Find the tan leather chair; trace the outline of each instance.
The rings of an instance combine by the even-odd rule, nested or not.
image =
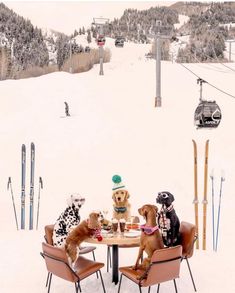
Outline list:
[[[119,286],[118,293],[120,292],[121,284],[123,275],[138,285],[140,293],[142,292],[142,287],[149,287],[147,292],[150,292],[152,286],[158,284],[157,292],[159,292],[160,287],[160,283],[172,280],[174,281],[175,292],[177,292],[177,288],[175,279],[179,277],[181,260],[182,254],[182,246],[178,244],[178,246],[157,250],[152,254],[151,263],[147,271],[141,270],[133,270],[132,267],[123,267],[119,268],[121,274]]]
[[[194,244],[197,239],[196,230],[195,224],[194,226],[193,224],[186,222],[181,222],[180,226],[180,230],[181,244],[183,248],[182,256],[182,260],[184,259],[186,260],[189,271],[193,285],[195,292],[197,291],[196,288],[192,273],[189,263],[188,258],[192,257],[193,256],[194,248]]]
[[[75,283],[75,292],[78,293],[79,289],[81,293],[81,289],[80,282],[94,273],[99,272],[102,285],[104,293],[106,293],[100,269],[104,266],[104,263],[101,263],[90,260],[80,256],[77,261],[75,266],[75,270],[72,270],[69,265],[67,256],[65,250],[51,245],[46,243],[42,243],[42,250],[41,254],[45,261],[47,269],[49,275],[48,288],[48,293],[50,292],[51,283],[52,275],[54,275],[63,279]]]
[[[111,269],[112,265],[111,254],[111,249],[112,245],[107,245],[107,272],[109,272],[109,266]],[[132,248],[139,247],[139,244],[125,244],[121,245],[118,245],[119,248]],[[140,220],[138,216],[135,216],[132,222],[133,223],[140,223]]]
[[[54,225],[50,224],[52,225],[47,225],[44,227],[45,233],[44,238],[46,242],[47,243],[53,246],[53,235]],[[92,252],[94,262],[95,260],[96,262],[94,250],[97,248],[94,246],[88,246],[86,247],[80,247],[80,251],[79,254],[82,255]],[[46,288],[47,287],[50,276],[50,273],[48,273],[46,284]],[[97,277],[98,279],[98,273],[96,273]]]

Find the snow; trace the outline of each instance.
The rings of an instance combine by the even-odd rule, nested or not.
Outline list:
[[[108,218],[112,216],[112,175],[117,174],[121,175],[131,196],[132,214],[137,215],[137,209],[146,203],[154,203],[158,191],[167,190],[174,194],[176,199],[174,205],[180,220],[194,222],[193,189],[193,150],[192,139],[196,139],[198,146],[198,164],[200,239],[202,234],[202,210],[204,154],[205,141],[209,138],[209,174],[214,168],[215,176],[215,199],[217,212],[221,170],[225,170],[226,178],[223,189],[220,224],[218,253],[212,251],[211,190],[211,183],[208,177],[207,250],[195,250],[194,256],[190,260],[198,292],[202,293],[233,292],[235,288],[234,272],[235,268],[231,250],[235,239],[232,226],[235,220],[234,205],[234,186],[235,168],[234,157],[235,141],[233,133],[235,100],[205,84],[203,90],[205,98],[216,100],[222,111],[222,120],[218,128],[213,130],[196,130],[193,123],[194,112],[199,102],[199,87],[194,76],[177,63],[162,62],[162,108],[154,108],[155,90],[155,60],[146,60],[144,56],[150,49],[150,45],[125,43],[124,48],[115,48],[113,39],[107,39],[107,47],[111,48],[112,54],[111,62],[104,64],[104,75],[99,77],[99,65],[95,66],[91,71],[73,75],[63,72],[58,72],[39,77],[20,80],[8,80],[0,82],[1,103],[0,111],[1,159],[0,169],[1,211],[0,215],[1,231],[0,248],[2,252],[0,271],[0,283],[1,293],[25,292],[46,293],[45,283],[47,274],[44,262],[40,255],[44,232],[44,226],[54,222],[65,207],[67,196],[72,192],[78,192],[86,197],[86,202],[80,212],[82,218],[86,218],[91,210],[98,209],[109,209]],[[234,72],[218,64],[186,64],[189,68],[202,78],[231,94],[235,93]],[[35,142],[36,150],[35,191],[35,216],[36,214],[39,175],[43,177],[44,187],[41,194],[39,230],[28,231],[29,199],[29,172],[30,142]],[[19,223],[20,209],[21,156],[20,152],[23,142],[27,147],[26,230],[16,231],[11,197],[6,187],[9,175],[12,180]],[[177,281],[179,292],[194,292],[186,263],[182,262],[181,275]],[[74,285],[55,277],[52,281],[51,293],[73,292]],[[100,282],[94,275],[81,283],[83,292],[103,292]],[[137,249],[120,249],[120,265],[133,265],[137,255]],[[116,292],[118,288],[111,283],[111,275],[104,267],[102,271],[107,292]],[[106,263],[106,246],[97,245],[96,256],[97,260]],[[121,292],[137,292],[138,288],[128,280],[124,278]],[[170,292],[174,289],[172,282],[161,285],[161,293]],[[64,100],[70,105],[71,118],[64,118]],[[235,64],[227,64],[235,70]]]
[[[179,23],[174,24],[174,28],[177,29],[178,29],[183,25],[189,20],[189,17],[186,15],[179,14]]]

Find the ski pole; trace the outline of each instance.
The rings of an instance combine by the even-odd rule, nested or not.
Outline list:
[[[11,177],[9,177],[7,186],[7,190],[9,190],[9,188],[10,188],[12,200],[14,212],[16,224],[17,230],[19,230],[18,226],[18,222],[17,217],[16,210],[15,206],[14,197],[12,186]]]
[[[214,170],[212,169],[210,176],[212,184],[212,221],[213,237],[213,249],[215,252],[215,232],[214,217]]]
[[[217,251],[218,241],[219,226],[220,222],[220,217],[221,203],[222,189],[222,185],[225,180],[224,172],[222,170],[221,175],[220,189],[219,202],[218,212],[217,223],[217,231],[216,236],[215,251]]]
[[[42,188],[43,190],[43,182],[41,177],[39,177],[39,185],[38,200],[37,215],[37,216],[36,230],[38,230],[39,213],[40,203],[40,192]]]

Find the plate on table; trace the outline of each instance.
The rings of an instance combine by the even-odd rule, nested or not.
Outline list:
[[[128,230],[130,231],[124,233],[124,236],[128,238],[132,238],[139,237],[141,233],[141,231],[132,230]]]

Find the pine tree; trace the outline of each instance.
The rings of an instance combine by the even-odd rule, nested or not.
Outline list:
[[[90,30],[88,30],[87,35],[87,41],[90,45],[91,41],[91,34]]]

